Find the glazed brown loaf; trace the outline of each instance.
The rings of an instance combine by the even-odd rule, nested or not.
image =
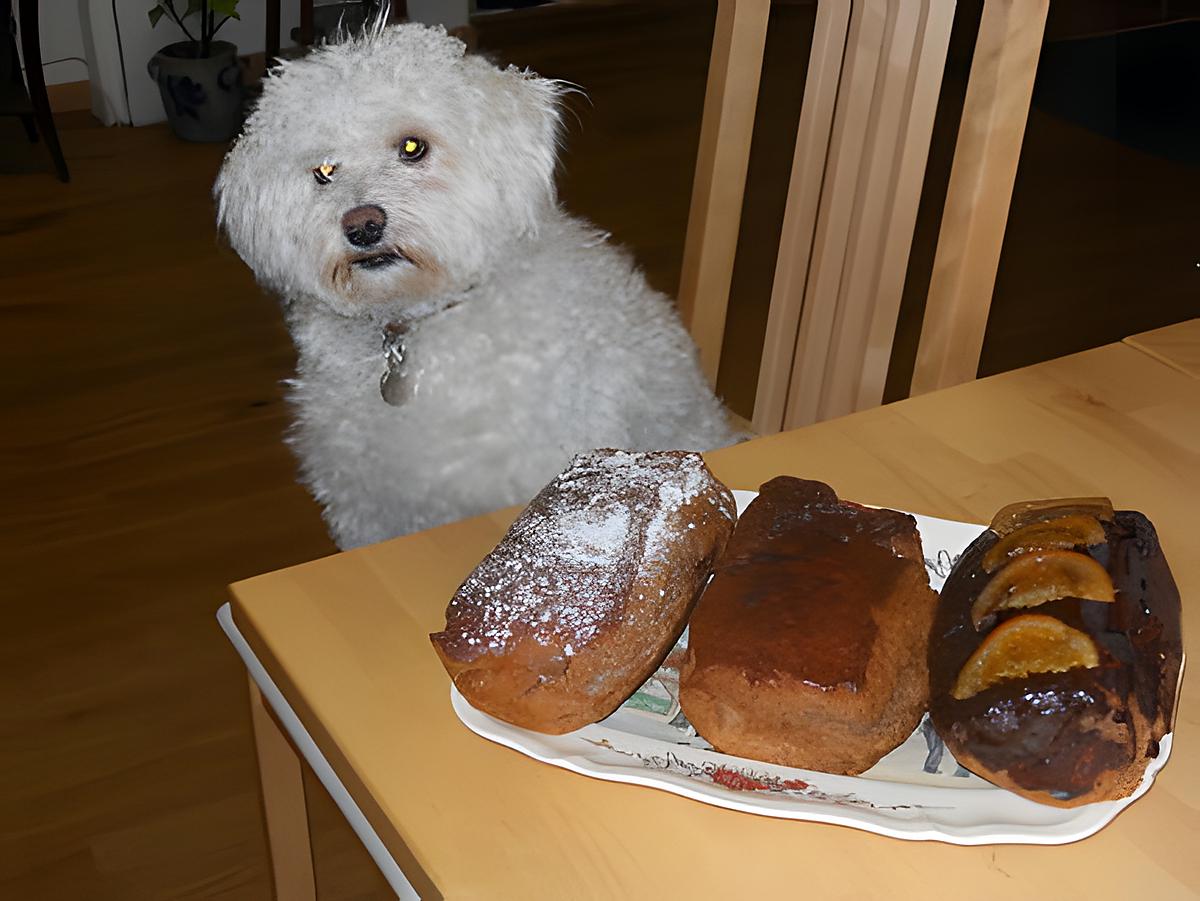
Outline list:
[[[1104,566],[1115,590],[1111,602],[1064,597],[1029,608],[1002,610],[975,625],[971,609],[994,573],[984,571],[984,560],[1000,538],[994,530],[987,530],[961,555],[944,586],[930,641],[931,717],[936,730],[959,762],[980,776],[1038,802],[1066,807],[1127,796],[1137,787],[1149,761],[1158,755],[1161,738],[1171,730],[1182,658],[1180,598],[1151,522],[1135,511],[1112,511],[1109,505],[1101,542],[1072,547]],[[1090,637],[1098,650],[1098,666],[1055,672],[1035,672],[1003,679],[966,698],[954,697],[954,688],[964,665],[999,624],[1029,614],[1049,616]],[[1046,519],[1064,512],[1044,503],[1030,504]]]
[[[476,708],[521,727],[552,734],[568,732],[606,717],[652,674],[677,639],[717,557],[731,534],[737,511],[731,493],[713,477],[699,454],[679,452],[637,453],[603,450],[577,456],[569,468],[538,494],[501,541],[459,588],[446,610],[446,629],[429,637],[458,690]]]
[[[865,770],[912,734],[927,706],[926,647],[937,598],[929,587],[915,520],[906,514],[843,502],[823,483],[781,476],[765,484],[742,517],[691,620],[688,654],[681,672],[681,706],[692,725],[720,752],[824,772],[855,774]]]

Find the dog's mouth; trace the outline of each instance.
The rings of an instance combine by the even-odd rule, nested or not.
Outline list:
[[[353,267],[366,270],[378,270],[402,263],[413,263],[412,259],[399,249],[393,248],[385,251],[353,257],[350,262]]]

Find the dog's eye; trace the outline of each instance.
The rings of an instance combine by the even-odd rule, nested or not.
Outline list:
[[[402,161],[411,163],[420,160],[427,153],[427,145],[425,141],[416,137],[406,137],[400,143],[399,152],[399,156]]]
[[[318,183],[323,185],[328,184],[332,181],[332,174],[336,171],[337,165],[327,160],[311,170],[315,179]]]

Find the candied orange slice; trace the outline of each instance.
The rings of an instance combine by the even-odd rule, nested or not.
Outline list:
[[[996,513],[991,524],[991,529],[1002,537],[1032,523],[1074,514],[1086,514],[1102,521],[1113,521],[1113,509],[1111,501],[1106,497],[1087,497],[1085,498],[1066,498],[1019,502],[1005,506]]]
[[[1060,598],[1071,597],[1103,602],[1114,602],[1114,586],[1105,568],[1092,558],[1079,552],[1057,549],[1023,555],[1010,561],[994,574],[972,605],[971,618],[977,631],[988,616],[1002,609],[1034,607]]]
[[[999,625],[987,636],[963,666],[952,690],[953,697],[961,700],[972,696],[1002,680],[1022,677],[1039,672],[1062,672],[1077,668],[1091,668],[1099,665],[1098,649],[1090,636],[1050,616],[1039,614],[1021,614]]]
[[[1096,545],[1106,540],[1104,530],[1097,518],[1089,514],[1077,513],[1032,523],[1004,536],[988,551],[981,564],[985,572],[992,572],[1004,565],[1009,559],[1030,553],[1055,549],[1068,549],[1078,546]]]

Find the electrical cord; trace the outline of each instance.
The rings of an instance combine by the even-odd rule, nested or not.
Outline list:
[[[83,64],[90,71],[87,60],[77,56],[67,56],[42,62],[42,68],[59,63],[67,61],[77,61]],[[15,43],[18,37],[17,26],[17,20],[15,14],[10,18],[9,29]],[[22,65],[18,67],[21,73],[26,72],[26,67]]]
[[[87,60],[76,56],[69,56],[47,61],[43,61],[42,66],[44,68],[51,65],[67,61],[77,61],[83,63],[87,67],[88,65]],[[25,67],[21,65],[20,69],[23,73],[25,71]]]

